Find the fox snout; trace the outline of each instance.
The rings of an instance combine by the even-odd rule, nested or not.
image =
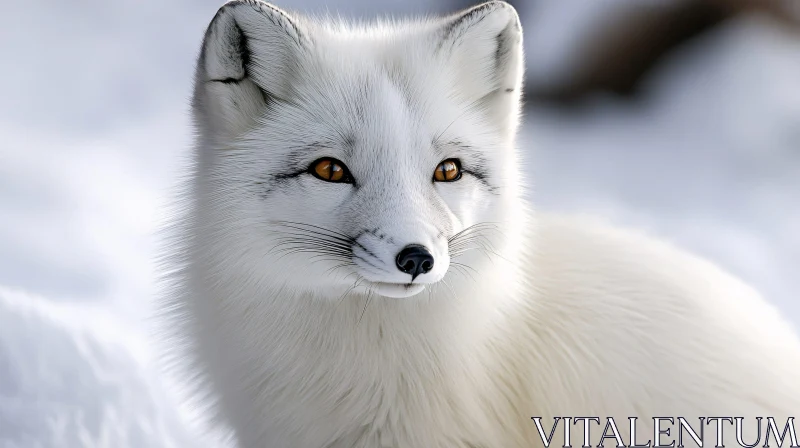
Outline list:
[[[362,231],[354,241],[352,252],[354,265],[360,277],[376,291],[381,294],[388,289],[411,288],[419,291],[426,285],[437,283],[445,276],[449,265],[449,253],[447,241],[443,233],[431,225],[418,222],[414,224],[395,222],[390,225],[374,231]],[[411,294],[390,293],[385,295],[404,297]]]

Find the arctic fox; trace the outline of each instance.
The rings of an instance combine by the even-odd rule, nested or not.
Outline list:
[[[259,0],[239,0],[224,4],[208,27],[197,64],[193,112],[198,133],[192,178],[181,198],[184,209],[170,253],[172,289],[165,307],[188,375],[216,419],[229,425],[240,448],[406,447],[419,448],[510,448],[543,446],[536,416],[548,434],[556,416],[609,416],[627,425],[628,418],[683,417],[694,424],[702,416],[774,417],[780,423],[800,410],[800,343],[792,328],[753,289],[703,260],[632,231],[615,229],[583,218],[539,214],[525,205],[519,150],[515,149],[523,74],[522,29],[514,8],[495,0],[448,17],[357,26],[293,15]],[[581,426],[571,428],[572,446],[585,445]],[[654,432],[641,428],[634,444],[651,439]]]

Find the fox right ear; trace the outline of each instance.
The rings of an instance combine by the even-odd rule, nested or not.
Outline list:
[[[469,100],[474,101],[489,112],[489,116],[501,129],[515,130],[519,119],[524,65],[522,39],[522,31],[518,15],[514,8],[503,1],[493,0],[474,7],[448,18],[439,29],[437,51],[455,68],[459,89]]]
[[[197,65],[193,106],[196,117],[215,133],[221,133],[228,137],[236,135],[247,129],[263,113],[269,102],[286,98],[291,94],[290,81],[297,66],[297,58],[309,42],[295,20],[282,10],[259,0],[233,0],[221,7],[207,29]]]

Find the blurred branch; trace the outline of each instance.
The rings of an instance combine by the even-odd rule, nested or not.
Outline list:
[[[795,0],[739,0],[735,1],[725,0],[706,0],[715,5],[719,8],[728,12],[732,15],[743,12],[760,12],[768,14],[782,24],[788,26],[793,29],[800,31],[800,3]]]
[[[605,24],[596,35],[588,35],[581,54],[573,55],[577,68],[570,82],[552,87],[538,87],[530,84],[526,89],[527,100],[563,103],[569,103],[597,91],[608,91],[624,96],[635,95],[641,82],[666,55],[685,43],[715,28],[728,19],[743,13],[758,12],[767,14],[793,29],[800,30],[800,19],[798,12],[799,0],[686,0],[684,1],[660,2],[656,4],[632,1],[629,7]]]

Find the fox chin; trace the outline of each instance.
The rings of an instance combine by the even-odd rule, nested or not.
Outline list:
[[[521,164],[515,136],[520,122],[523,69],[522,27],[513,7],[496,0],[445,17],[361,24],[295,15],[258,0],[234,0],[222,6],[207,28],[197,63],[192,108],[196,137],[191,173],[178,197],[178,213],[165,254],[165,296],[161,305],[172,364],[192,388],[191,399],[208,407],[208,419],[228,427],[241,448],[343,448],[347,447],[504,448],[543,446],[533,415],[549,429],[564,414],[644,420],[660,416],[771,416],[781,422],[800,410],[800,343],[794,330],[755,290],[708,262],[634,230],[615,228],[589,218],[537,212],[522,196],[530,179]],[[572,444],[579,447],[584,436],[575,429]]]

